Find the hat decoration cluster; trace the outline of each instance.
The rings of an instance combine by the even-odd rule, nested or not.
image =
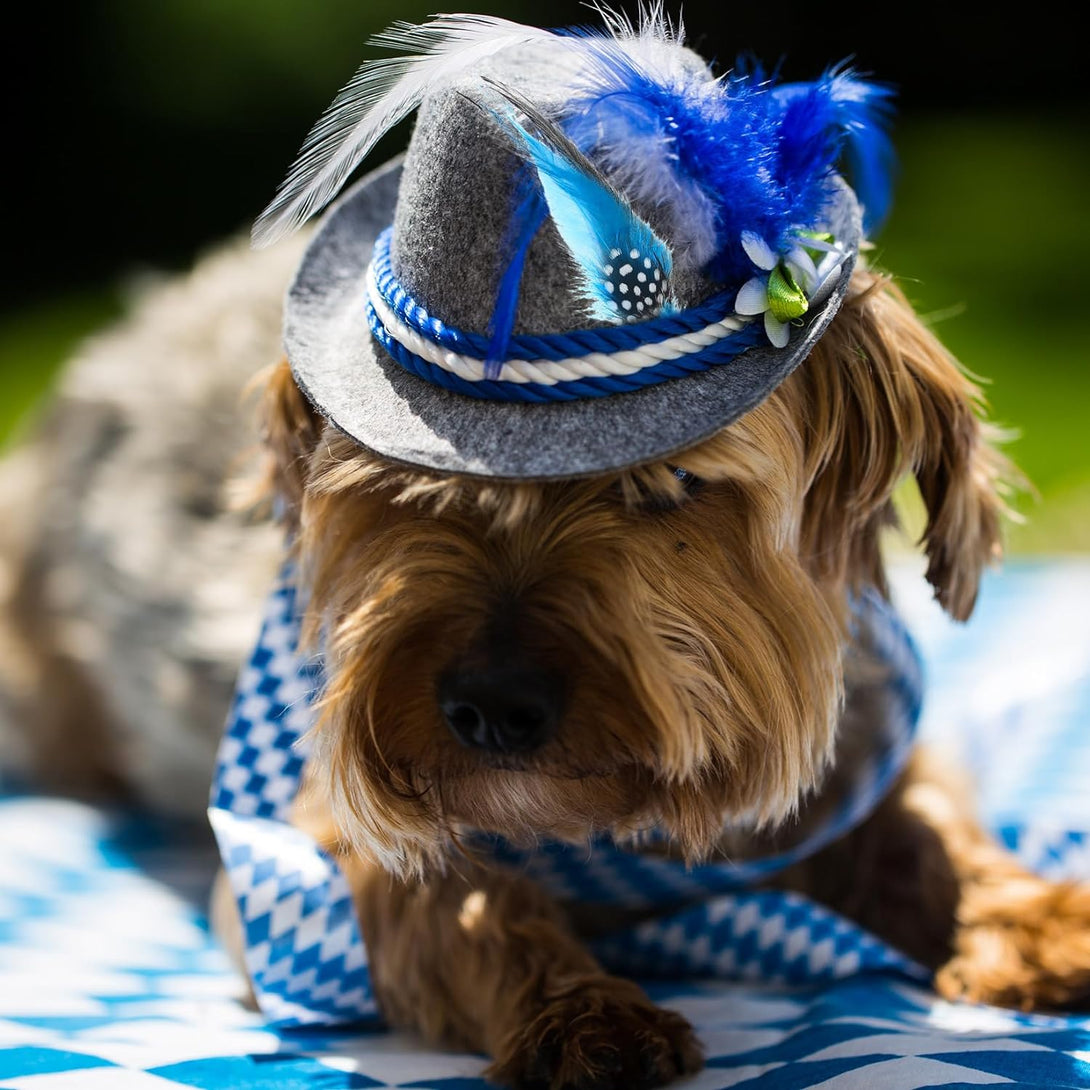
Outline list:
[[[254,242],[266,245],[300,224],[330,201],[384,133],[416,109],[427,94],[474,74],[479,91],[471,96],[519,159],[512,184],[509,229],[496,256],[495,300],[488,331],[454,330],[416,304],[389,267],[390,231],[376,243],[369,284],[371,331],[396,360],[428,379],[481,398],[597,396],[723,363],[759,343],[785,349],[793,331],[828,295],[846,258],[845,245],[828,230],[828,212],[845,186],[838,172],[846,165],[868,231],[879,224],[888,209],[892,152],[885,130],[892,92],[838,65],[809,83],[780,83],[749,63],[718,77],[683,45],[683,33],[656,4],[633,20],[602,8],[603,27],[545,30],[483,15],[444,14],[419,25],[396,23],[371,43],[404,54],[365,63],[312,130],[277,196],[255,225]],[[547,219],[551,220],[571,259],[573,288],[586,314],[585,329],[530,337],[514,334],[527,254]],[[489,59],[526,46],[554,51],[565,92],[562,101],[539,105],[489,72]],[[688,309],[681,304],[677,284],[708,284],[707,297]]]

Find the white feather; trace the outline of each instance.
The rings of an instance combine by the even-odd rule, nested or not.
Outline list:
[[[310,132],[275,198],[256,221],[253,231],[254,246],[267,246],[300,226],[334,197],[347,178],[387,131],[417,108],[429,90],[453,79],[483,59],[524,43],[547,40],[569,48],[580,41],[497,17],[473,14],[438,15],[422,25],[398,22],[370,40],[373,46],[405,50],[409,55],[365,61]]]
[[[612,8],[603,0],[589,0],[587,5],[599,15],[608,34],[618,40],[685,43],[685,31],[679,12],[676,24],[667,14],[664,0],[642,0],[636,6],[635,19],[621,8]]]
[[[674,167],[675,153],[669,138],[659,134],[633,134],[621,145],[603,143],[595,149],[595,159],[616,186],[630,198],[652,208],[661,209],[664,233],[670,238],[675,268],[679,270],[698,270],[715,255],[716,208],[710,196],[694,181],[680,177]]]

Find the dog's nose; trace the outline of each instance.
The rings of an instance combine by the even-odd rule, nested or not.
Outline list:
[[[494,753],[523,754],[538,748],[554,736],[559,723],[562,707],[561,687],[556,677],[532,669],[496,666],[479,669],[450,671],[441,679],[438,696],[443,717],[454,735],[464,745]]]

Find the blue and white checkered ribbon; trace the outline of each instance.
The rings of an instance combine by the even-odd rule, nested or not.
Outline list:
[[[268,600],[257,646],[239,678],[235,698],[219,753],[208,813],[240,912],[245,942],[244,955],[257,1001],[271,1022],[278,1025],[337,1024],[378,1018],[364,948],[348,883],[334,861],[308,835],[288,823],[307,756],[306,733],[311,726],[313,698],[321,683],[321,666],[299,654],[300,615],[291,567],[287,566]]]
[[[660,915],[598,940],[594,949],[609,969],[630,975],[711,976],[796,983],[829,981],[865,971],[892,970],[922,979],[923,969],[852,923],[797,894],[745,888],[815,852],[863,820],[886,793],[908,759],[920,710],[921,670],[918,654],[897,614],[877,595],[867,594],[853,605],[858,633],[889,668],[881,681],[885,718],[874,726],[874,751],[860,763],[858,776],[830,817],[802,842],[766,859],[708,862],[691,868],[667,856],[597,840],[590,848],[546,843],[527,853],[490,837],[485,843],[500,862],[518,867],[560,899],[662,911]],[[334,861],[307,835],[288,823],[306,759],[314,696],[321,686],[321,665],[299,655],[300,614],[290,565],[271,594],[256,649],[242,673],[218,759],[209,814],[242,919],[246,962],[261,1010],[278,1026],[378,1021],[364,946],[347,882]]]

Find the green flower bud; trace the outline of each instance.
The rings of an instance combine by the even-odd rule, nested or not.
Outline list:
[[[804,293],[795,280],[791,271],[781,262],[770,273],[768,279],[768,288],[769,310],[776,319],[783,322],[788,322],[805,314],[808,309],[808,302]]]

